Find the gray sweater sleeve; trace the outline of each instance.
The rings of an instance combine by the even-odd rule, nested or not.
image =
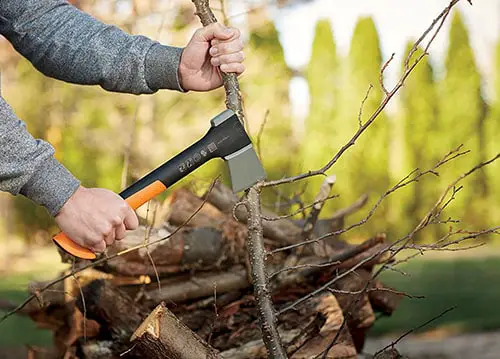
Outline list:
[[[142,36],[132,36],[113,26],[106,25],[62,0],[0,0],[0,33],[7,38],[20,53],[24,56],[40,71],[48,76],[72,83],[102,86],[105,90],[137,94],[152,93],[160,89],[169,89],[183,91],[179,83],[178,68],[182,49],[163,45]],[[50,144],[33,138],[27,131],[23,122],[19,120],[6,102],[0,97],[0,190],[24,195],[47,208],[52,215],[56,215],[67,200],[79,186],[79,181],[54,158],[54,149]]]

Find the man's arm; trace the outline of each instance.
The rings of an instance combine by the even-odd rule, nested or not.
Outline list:
[[[9,192],[15,195],[20,194],[24,195],[47,208],[52,215],[56,215],[67,200],[77,189],[81,183],[54,158],[54,151],[51,145],[43,141],[34,139],[27,131],[24,123],[18,119],[8,104],[0,96],[0,191]]]
[[[8,104],[0,96],[0,191],[9,192],[14,195],[21,194],[27,197],[46,208],[55,219],[61,229],[79,244],[92,249],[97,252],[101,252],[116,239],[123,239],[127,229],[135,229],[138,224],[136,215],[123,199],[113,192],[103,189],[88,189],[81,186],[79,181],[64,167],[54,157],[54,148],[45,141],[35,139],[27,132],[25,124],[18,119]]]
[[[132,36],[111,25],[106,25],[71,5],[66,0],[0,0],[0,34],[4,35],[22,55],[28,59],[38,70],[48,76],[72,83],[94,85],[99,85],[108,91],[135,93],[133,94],[152,93],[160,89],[182,90],[179,80],[179,65],[182,49],[175,47],[165,46],[143,36]]]

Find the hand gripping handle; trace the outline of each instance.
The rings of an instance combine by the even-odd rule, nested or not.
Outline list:
[[[166,190],[167,187],[160,181],[156,180],[147,186],[128,196],[125,200],[132,209],[136,209],[159,194]],[[52,240],[62,249],[73,256],[84,259],[95,259],[96,255],[93,251],[78,244],[73,241],[64,233],[60,232]]]

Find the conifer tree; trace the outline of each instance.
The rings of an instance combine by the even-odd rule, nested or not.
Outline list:
[[[460,14],[457,10],[453,15],[449,35],[449,43],[446,56],[445,65],[446,74],[441,84],[439,118],[437,130],[441,140],[436,142],[431,151],[436,155],[441,156],[463,143],[464,148],[471,151],[468,155],[456,161],[454,166],[449,166],[442,170],[443,185],[453,180],[456,176],[472,167],[485,158],[484,122],[486,111],[486,105],[481,93],[481,80],[469,39],[468,31]],[[457,217],[462,217],[467,210],[475,211],[472,205],[487,194],[485,173],[482,169],[475,176],[464,183],[465,187],[457,197],[447,214]]]
[[[424,57],[413,71],[410,77],[406,80],[405,85],[401,90],[401,108],[405,142],[403,156],[404,167],[403,172],[406,174],[417,168],[427,168],[435,163],[439,158],[431,149],[435,146],[436,142],[440,141],[442,136],[437,132],[436,125],[438,113],[438,101],[433,69],[427,57]],[[398,194],[405,205],[405,209],[398,220],[402,226],[415,225],[415,221],[419,220],[432,202],[436,200],[437,191],[435,182],[430,179],[426,179],[413,184],[403,192]],[[422,49],[418,48],[409,61],[410,66],[422,53]],[[413,47],[413,41],[407,43],[404,59],[406,59]],[[404,72],[404,60],[402,66]],[[409,221],[406,219],[415,219]]]
[[[336,146],[336,151],[352,137],[359,127],[359,122],[365,123],[379,105],[382,98],[382,91],[379,84],[379,76],[382,63],[382,57],[378,33],[372,18],[367,17],[359,19],[355,27],[347,60],[342,69],[342,89],[340,97],[338,114],[335,118],[335,124],[336,131],[330,140]],[[368,193],[373,200],[387,189],[388,183],[388,126],[386,117],[382,112],[369,128],[344,155],[331,171],[337,175],[336,189],[341,196],[339,205],[347,205],[364,193]],[[362,108],[362,114],[358,120],[360,107],[370,85],[373,86]],[[378,211],[378,215],[384,216],[385,208],[383,205]]]
[[[331,139],[338,130],[338,124],[336,116],[336,111],[338,99],[339,79],[339,61],[333,34],[329,20],[324,19],[317,21],[312,47],[311,56],[306,73],[309,86],[310,102],[309,114],[305,124],[305,133],[302,141],[300,165],[302,171],[317,170],[326,164],[333,155],[337,146]],[[309,201],[313,200],[321,184],[322,178],[318,177],[309,180],[305,197]]]
[[[494,66],[494,92],[492,98],[491,109],[488,114],[485,125],[485,140],[487,148],[486,155],[488,159],[500,153],[500,143],[499,139],[500,129],[500,42],[498,42],[495,53]],[[488,196],[488,206],[490,209],[490,218],[497,218],[500,214],[500,204],[498,200],[500,197],[500,163],[494,163],[487,167],[486,170],[489,191]]]
[[[262,161],[268,177],[275,179],[292,174],[292,167],[296,162],[296,157],[291,155],[296,149],[296,142],[293,135],[289,96],[289,85],[291,74],[285,61],[284,52],[279,39],[279,34],[275,26],[262,12],[258,19],[252,18],[252,27],[248,44],[245,75],[240,82],[245,101],[245,108],[247,115],[247,126],[255,141],[255,145],[260,147]],[[264,200],[271,204],[277,200],[274,191],[265,191]],[[268,113],[264,129],[258,141],[256,140],[267,111]],[[283,194],[287,194],[287,186],[281,188]]]

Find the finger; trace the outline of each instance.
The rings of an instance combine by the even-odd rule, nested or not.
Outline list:
[[[115,228],[113,228],[113,229],[109,234],[105,236],[104,241],[105,242],[107,246],[109,246],[113,244],[115,240]]]
[[[131,207],[128,207],[128,210],[126,211],[123,223],[124,223],[126,229],[131,230],[133,230],[137,228],[139,224],[138,219],[136,214],[132,209]]]
[[[210,41],[210,43],[212,46],[227,42],[234,41],[238,39],[240,39],[240,34],[239,30],[235,29],[234,28],[235,32],[234,36],[230,37],[229,39],[223,40],[215,38]]]
[[[115,240],[122,240],[126,235],[126,228],[124,224],[122,222],[119,226],[115,227]]]
[[[227,55],[223,55],[218,57],[211,58],[211,62],[213,66],[219,66],[223,64],[239,63],[243,62],[245,58],[244,53],[241,51],[239,52]]]
[[[101,253],[105,251],[106,247],[106,243],[103,239],[102,241],[93,245],[91,249],[95,252],[97,253]]]
[[[236,40],[228,42],[220,43],[216,45],[211,47],[209,51],[211,56],[218,56],[236,53],[241,52],[243,49],[243,43],[239,40]]]
[[[193,35],[193,39],[197,41],[206,42],[210,41],[214,39],[225,40],[229,39],[234,36],[236,33],[235,29],[225,27],[218,23],[214,23],[202,28],[198,29]]]
[[[221,71],[225,72],[226,73],[233,73],[240,74],[244,72],[245,71],[245,67],[243,64],[239,63],[232,63],[230,64],[223,64],[219,67]]]

